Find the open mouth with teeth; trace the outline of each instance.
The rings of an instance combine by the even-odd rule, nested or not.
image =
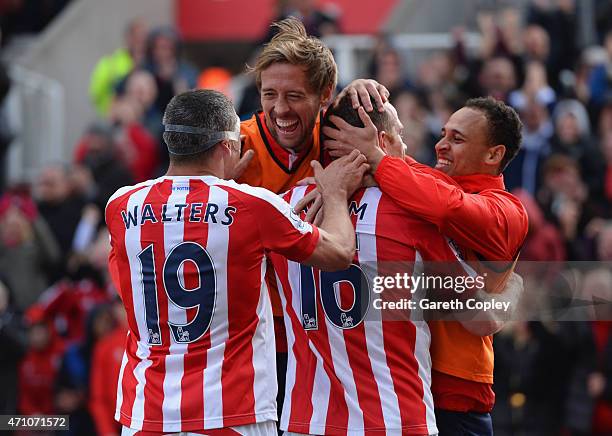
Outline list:
[[[278,119],[278,117],[275,121],[275,124],[278,131],[283,134],[290,134],[296,131],[297,128],[299,124],[299,120],[288,120]]]
[[[444,158],[438,158],[436,166],[438,168],[451,166],[452,161],[449,160]]]

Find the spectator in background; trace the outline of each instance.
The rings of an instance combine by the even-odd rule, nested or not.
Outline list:
[[[598,116],[597,125],[598,132],[601,138],[607,134],[607,133],[612,131],[612,92],[608,92],[603,106]]]
[[[612,29],[607,31],[604,40],[604,46],[607,57],[606,62],[601,63],[593,68],[589,77],[590,103],[596,108],[600,108],[604,103],[608,92],[612,92]]]
[[[159,165],[159,147],[156,140],[141,123],[143,116],[143,108],[138,101],[125,97],[115,99],[111,107],[109,118],[114,126],[114,136],[118,151],[118,155],[130,171],[132,177],[135,182],[141,182],[153,177]]]
[[[507,189],[511,190],[521,187],[534,196],[540,185],[540,175],[541,167],[545,159],[550,153],[550,140],[553,134],[553,127],[547,107],[531,97],[527,102],[524,108],[519,112],[524,125],[522,146],[517,155],[504,172],[504,177]]]
[[[151,32],[147,40],[146,55],[144,62],[144,68],[154,76],[157,86],[158,92],[155,104],[162,113],[173,96],[196,87],[198,74],[196,69],[179,58],[180,41],[178,36],[175,31],[170,28],[157,28]]]
[[[406,147],[406,153],[420,162],[432,166],[435,164],[435,157],[434,146],[437,141],[437,136],[434,136],[427,128],[427,111],[424,106],[422,101],[422,97],[414,91],[404,91],[394,97],[394,105],[398,113],[398,118],[404,127],[401,136]]]
[[[18,409],[20,414],[31,415],[37,414],[46,415],[53,414],[55,410],[53,391],[64,348],[64,344],[55,336],[49,320],[44,319],[41,312],[33,310],[28,313],[26,318],[29,324],[28,337],[28,350],[19,367],[19,405]]]
[[[163,131],[162,119],[163,113],[159,111],[155,103],[158,95],[157,85],[154,76],[148,71],[142,69],[138,69],[131,72],[127,77],[119,97],[138,103],[142,109],[142,114],[139,120],[156,141],[160,142]]]
[[[157,114],[163,114],[169,101],[176,95],[196,87],[198,72],[192,65],[179,59],[180,40],[175,31],[170,28],[158,28],[150,33],[147,43],[146,56],[143,68],[152,74],[156,83],[157,95],[152,111]],[[165,148],[160,149],[160,173],[164,173],[167,168],[169,160],[168,152]],[[157,126],[160,136],[156,138],[163,147],[163,141],[161,137],[162,125]]]
[[[591,344],[587,342],[589,327],[587,323],[569,322],[516,321],[510,324],[495,337],[495,381],[497,400],[493,413],[495,433],[498,436],[526,435],[549,436],[561,436],[568,427],[575,427],[577,417],[589,414],[589,405],[584,402],[568,404],[568,399],[577,362],[581,359],[589,360],[592,352]],[[579,410],[576,406],[586,410]]]
[[[94,348],[91,371],[90,396],[90,410],[95,422],[99,436],[118,436],[121,431],[121,425],[114,420],[117,397],[117,383],[110,383],[109,380],[118,380],[122,360],[125,348],[126,334],[128,329],[126,313],[121,301],[117,296],[112,303],[112,310],[116,323],[114,330],[98,341]]]
[[[70,428],[67,434],[76,436],[85,435],[91,435],[96,433],[93,419],[88,410],[89,402],[89,384],[93,352],[95,346],[101,338],[107,335],[114,328],[114,321],[110,306],[105,304],[96,306],[88,313],[85,329],[85,337],[80,341],[68,347],[62,358],[55,385],[55,399],[57,413],[69,415],[70,423]],[[112,380],[107,380],[108,384]]]
[[[582,238],[585,227],[592,217],[589,210],[585,206],[588,194],[588,190],[581,178],[578,163],[572,158],[565,155],[558,154],[550,156],[544,164],[542,170],[542,186],[538,192],[537,197],[538,201],[543,207],[546,217],[558,227],[566,245],[566,250],[569,260],[585,260],[589,258],[587,248]]]
[[[145,45],[148,28],[147,23],[138,18],[130,21],[124,32],[124,39],[125,47],[120,48],[111,54],[100,59],[95,66],[90,79],[89,91],[90,97],[99,115],[105,117],[108,113],[110,106],[115,94],[116,87],[133,68],[141,64],[144,58],[145,52]]]
[[[601,139],[601,150],[603,154],[605,163],[605,175],[603,179],[604,202],[608,204],[608,208],[604,213],[607,218],[609,218],[612,211],[610,207],[612,204],[612,130],[605,134]]]
[[[108,235],[104,229],[96,234],[93,242],[89,244],[85,252],[73,254],[69,261],[67,275],[44,292],[37,303],[29,309],[43,314],[44,318],[55,320],[55,333],[68,342],[79,341],[83,339],[83,328],[88,313],[99,304],[106,303],[109,299],[107,269],[105,264],[109,248]],[[102,254],[103,260],[99,260]]]
[[[85,203],[85,198],[73,194],[67,169],[59,164],[44,167],[41,171],[34,187],[34,195],[36,199],[38,210],[47,223],[57,242],[61,251],[61,267],[50,272],[50,279],[51,283],[62,277],[65,272],[66,263],[71,250],[74,237]]]
[[[4,278],[0,276],[0,349],[3,351],[0,354],[0,385],[2,388],[0,391],[0,414],[17,414],[18,380],[18,367],[20,362],[26,351],[27,341],[21,316],[15,309],[13,301],[13,295]]]
[[[78,143],[75,149],[75,163],[84,165],[91,174],[91,178],[87,181],[93,185],[86,187],[82,185],[81,189],[89,194],[99,210],[103,211],[109,196],[120,187],[133,184],[133,178],[128,169],[120,159],[114,137],[112,126],[101,122],[96,122],[88,127],[84,135]]]
[[[528,219],[529,226],[528,233],[521,251],[520,257],[521,261],[536,261],[561,262],[566,260],[565,246],[562,238],[556,227],[545,219],[544,215],[540,207],[532,196],[525,189],[518,189],[513,192],[519,199],[525,208],[528,214]]]
[[[596,243],[596,259],[602,261],[607,262],[612,261],[612,221],[606,221],[600,230],[597,236]]]
[[[591,194],[600,195],[604,170],[602,163],[602,157],[598,149],[592,142],[590,124],[587,112],[583,105],[577,100],[564,100],[558,103],[553,113],[555,132],[551,140],[551,153],[567,155],[578,162],[581,174],[588,187]]]
[[[509,104],[519,111],[526,106],[528,99],[535,99],[541,104],[552,110],[556,100],[556,93],[548,84],[544,65],[539,61],[529,61],[526,66],[525,79],[522,87],[510,93],[508,100]]]
[[[507,57],[501,56],[497,56],[485,61],[479,77],[480,89],[479,95],[490,96],[502,101],[507,102],[511,91],[515,89],[517,85],[516,73],[513,64]]]
[[[485,10],[478,13],[477,22],[482,38],[477,57],[469,57],[463,40],[464,32],[462,28],[455,29],[454,34],[456,44],[453,54],[458,67],[459,74],[456,78],[459,88],[468,97],[476,97],[492,95],[498,98],[507,98],[507,94],[523,81],[522,34],[518,10],[511,8],[507,8],[496,14]],[[507,68],[511,66],[512,72]]]
[[[13,288],[16,306],[20,310],[24,310],[35,302],[48,285],[48,272],[59,264],[61,257],[60,249],[51,231],[45,221],[40,215],[33,200],[26,192],[14,191],[5,193],[0,199],[0,269],[6,276]]]
[[[609,435],[612,428],[612,315],[609,304],[596,304],[603,302],[610,302],[612,298],[612,274],[607,267],[596,267],[583,273],[581,287],[581,298],[594,303],[591,307],[592,317],[584,342],[590,350],[585,356],[578,356],[579,365],[573,378],[578,379],[585,393],[582,397],[583,408],[588,407],[587,422],[581,429],[583,434],[589,434],[595,436]],[[599,260],[612,260],[611,257]]]
[[[294,17],[301,21],[309,35],[319,38],[339,33],[341,33],[339,22],[340,11],[336,9],[333,5],[322,8],[317,5],[317,0],[278,0],[277,3],[279,13],[272,22],[278,22],[289,17]],[[262,42],[269,42],[276,33],[275,28],[270,28],[267,33]]]
[[[527,50],[534,49],[539,50],[540,46],[548,45],[546,59],[544,59],[544,49],[538,58],[546,63],[549,80],[554,89],[560,90],[559,82],[560,72],[565,69],[572,69],[578,56],[577,41],[577,33],[578,25],[576,15],[576,0],[558,0],[553,2],[534,0],[530,3],[527,13],[527,20],[528,24],[525,41]],[[537,31],[539,35],[528,35],[538,28],[542,30]],[[531,37],[536,45],[530,47]]]
[[[403,70],[402,59],[399,52],[392,48],[387,48],[376,53],[375,52],[374,74],[374,79],[389,90],[391,96],[398,94],[403,91],[411,88],[412,86],[408,80],[406,75]]]

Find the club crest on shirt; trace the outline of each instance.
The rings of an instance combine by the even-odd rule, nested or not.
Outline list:
[[[341,317],[340,315],[342,326],[344,328],[348,328],[353,327],[353,317],[351,316],[349,316],[345,313],[341,313]]]

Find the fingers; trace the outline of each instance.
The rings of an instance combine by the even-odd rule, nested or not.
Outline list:
[[[346,156],[346,152],[342,149],[336,148],[332,148],[328,149],[326,148],[327,151],[330,157],[335,158],[340,158],[344,156]]]
[[[336,140],[340,139],[341,135],[342,137],[342,132],[339,131],[339,130],[329,126],[324,126],[322,130],[323,135],[324,135],[329,138]],[[332,118],[331,116],[330,119]]]
[[[341,142],[333,140],[325,140],[323,146],[324,144],[324,151],[328,152],[331,157],[340,157],[348,155],[352,150],[356,150],[353,147],[347,146]]]
[[[338,159],[331,163],[328,167],[332,167],[332,168],[341,166],[348,167],[349,165],[353,165],[357,166],[362,163],[366,161],[366,158],[357,150],[352,150],[350,153],[346,154]]]
[[[365,156],[357,150],[353,150],[348,156],[350,162],[351,162],[356,165],[360,165],[364,163],[367,163],[367,160]]]
[[[294,208],[294,211],[299,214],[301,212],[307,208],[307,206],[317,198],[317,196],[320,196],[318,190],[314,189],[303,197],[302,199],[298,201]]]
[[[371,112],[373,108],[371,101],[370,95],[375,88],[373,86],[370,88],[367,86],[372,84],[370,82],[366,82],[365,86],[358,87],[359,98],[362,104],[366,111]],[[360,106],[353,106],[355,109]]]
[[[316,196],[314,201],[310,207],[309,207],[305,218],[307,222],[312,223],[314,222],[315,218],[322,206],[322,197],[317,192],[317,196]]]
[[[354,108],[355,109],[360,105],[359,100],[359,96],[357,91],[354,87],[350,87],[347,91],[351,99],[353,109]]]
[[[312,160],[311,163],[311,167],[312,167],[314,171],[314,175],[315,179],[318,177],[323,170],[323,169],[321,165],[318,161],[314,160]]]
[[[324,213],[322,207],[316,214],[315,218],[314,219],[313,224],[318,227],[320,226],[323,220]]]
[[[384,101],[382,96],[380,93],[378,88],[375,83],[369,81],[366,85],[368,93],[369,93],[368,98],[368,105],[364,103],[364,106],[367,112],[374,110],[371,104],[371,100],[370,96],[374,98],[377,108],[379,112],[384,112]]]
[[[337,128],[339,130],[346,130],[350,131],[356,129],[356,128],[347,122],[343,119],[335,115],[331,115],[329,119]],[[333,138],[336,139],[338,138]]]
[[[358,110],[358,114],[361,120],[364,124],[364,128],[368,128],[377,130],[376,126],[373,123],[370,118],[367,114],[363,107],[359,107]]]
[[[383,105],[379,106],[378,106],[380,111],[384,111],[384,102],[385,103],[389,101],[390,93],[386,87],[384,85],[378,84],[376,88],[380,96],[383,103]]]
[[[254,150],[248,150],[240,159],[237,164],[234,170],[233,179],[236,179],[240,177],[247,167],[254,156],[255,154]]]
[[[299,186],[306,186],[310,185],[315,184],[315,182],[314,177],[307,177],[298,181],[296,185]]]

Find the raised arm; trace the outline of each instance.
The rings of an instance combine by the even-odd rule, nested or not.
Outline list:
[[[428,173],[400,159],[385,157],[380,163],[374,175],[381,190],[388,195],[401,207],[436,225],[442,233],[460,245],[475,251],[488,260],[513,260],[524,239],[527,229],[527,214],[519,200],[512,195],[500,189],[488,189],[476,194],[470,194],[463,191],[461,187],[432,172]]]
[[[364,156],[355,151],[349,155],[332,162],[324,171],[317,161],[312,161],[317,188],[321,194],[323,211],[323,218],[319,229],[320,237],[313,254],[302,263],[318,267],[324,270],[334,270],[347,268],[353,260],[355,248],[355,232],[348,213],[347,203],[349,198],[360,185],[363,176],[368,167]]]

